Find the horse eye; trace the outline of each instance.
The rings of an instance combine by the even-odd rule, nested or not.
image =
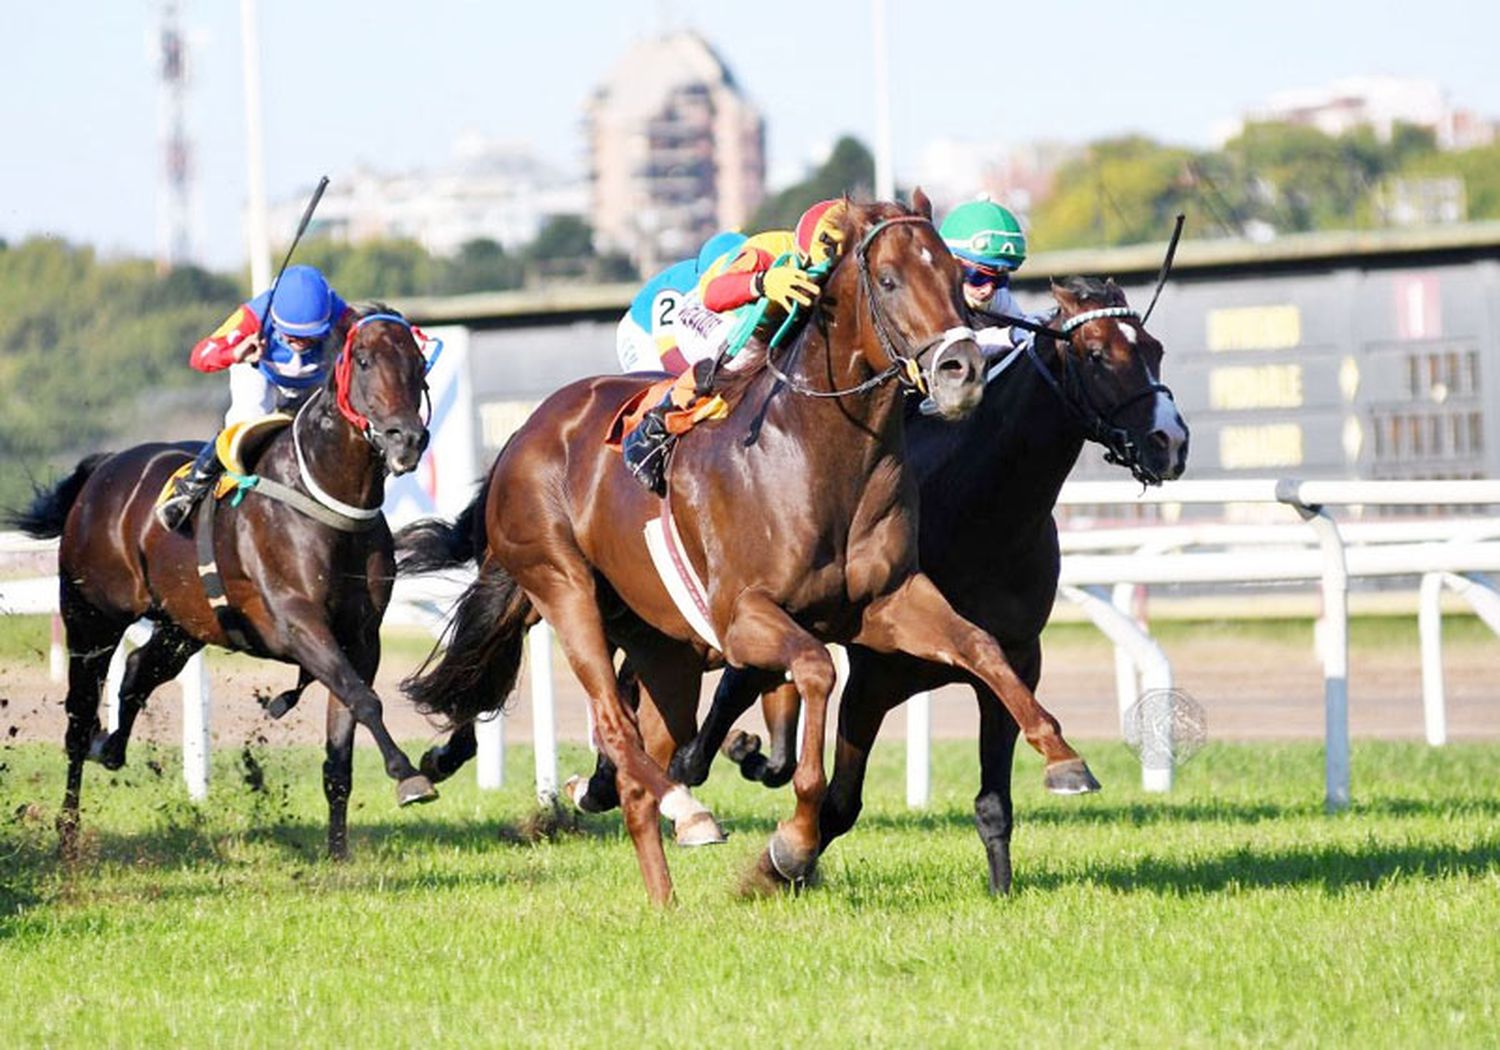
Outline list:
[[[371,364],[370,358],[364,354],[356,354],[355,360],[357,365],[362,369],[368,369]]]
[[[894,291],[898,284],[897,280],[893,274],[889,272],[880,274],[879,283],[882,289],[889,292]]]
[[[1092,348],[1087,348],[1087,355],[1090,362],[1096,364],[1103,364],[1105,359],[1105,354],[1103,348],[1094,347]]]

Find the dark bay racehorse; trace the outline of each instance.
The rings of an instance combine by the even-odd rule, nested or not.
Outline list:
[[[541,615],[553,626],[591,703],[601,750],[615,764],[621,805],[651,899],[664,903],[672,894],[657,814],[674,819],[681,842],[713,841],[722,835],[708,811],[662,771],[670,752],[647,755],[635,717],[621,700],[610,645],[621,645],[649,690],[666,718],[687,709],[705,665],[722,657],[733,665],[789,674],[807,704],[806,735],[795,776],[796,813],[776,830],[755,871],[767,886],[802,879],[812,868],[819,848],[818,813],[825,789],[824,719],[835,670],[823,642],[843,641],[955,663],[988,684],[1047,762],[1046,783],[1057,792],[1094,791],[1098,784],[987,634],[960,618],[916,564],[916,483],[905,465],[903,389],[919,384],[950,419],[972,412],[983,392],[982,359],[962,316],[958,269],[930,224],[930,205],[918,193],[916,214],[887,203],[849,208],[843,242],[854,246],[830,274],[815,315],[779,362],[741,375],[734,413],[685,434],[675,453],[667,502],[681,531],[682,554],[707,584],[703,612],[715,638],[703,641],[673,602],[648,557],[641,530],[663,509],[601,441],[618,409],[647,379],[607,376],[571,384],[544,402],[501,452],[471,512],[454,527],[430,524],[406,534],[412,549],[431,548],[428,568],[455,556],[478,555],[480,574],[459,602],[445,652],[407,685],[412,699],[460,725],[503,704],[515,683],[525,629]],[[482,536],[455,534],[482,521]],[[692,726],[669,727],[684,741]]]
[[[997,361],[979,411],[954,424],[911,413],[907,421],[909,461],[920,482],[920,565],[959,613],[996,637],[1024,682],[1034,691],[1041,673],[1040,635],[1053,607],[1059,573],[1059,551],[1052,511],[1061,486],[1088,438],[1105,446],[1107,458],[1128,468],[1144,485],[1179,477],[1185,468],[1189,433],[1166,387],[1160,383],[1162,350],[1113,283],[1075,277],[1051,289],[1058,305],[1047,325],[1068,334],[1065,341],[1039,333],[1034,350]],[[820,815],[822,848],[853,825],[860,811],[868,755],[885,714],[915,693],[959,681],[975,687],[980,717],[981,786],[975,801],[976,824],[988,856],[990,890],[1005,893],[1011,884],[1012,760],[1018,727],[984,684],[960,669],[855,645],[849,648],[849,672],[841,701],[835,769]],[[758,740],[740,733],[725,748],[750,778],[781,785],[791,774],[798,704],[795,690],[753,672],[727,671],[698,736],[675,755],[669,772],[686,785],[700,785],[733,722],[766,689],[765,712],[773,746],[763,755]],[[608,800],[607,781],[596,773],[586,792],[595,807]]]
[[[213,552],[225,597],[219,612],[209,603],[192,535],[164,530],[152,507],[167,478],[198,450],[195,446],[152,443],[84,459],[67,479],[37,497],[28,511],[13,516],[14,523],[35,538],[59,537],[60,606],[69,648],[67,784],[59,826],[65,852],[74,848],[84,761],[93,756],[111,768],[122,766],[133,721],[147,697],[206,643],[299,665],[304,679],[315,679],[330,689],[324,786],[330,809],[329,850],[337,858],[347,854],[347,802],[351,786],[354,723],[366,725],[378,743],[401,804],[436,798],[434,788],[397,747],[383,723],[381,701],[370,686],[379,663],[379,629],[394,577],[392,537],[380,512],[385,476],[414,470],[429,438],[423,416],[426,362],[407,321],[376,303],[345,324],[343,347],[326,383],[303,405],[294,422],[271,437],[254,467],[259,477],[288,487],[310,512],[251,490],[238,505],[217,505]],[[97,716],[108,661],[127,627],[142,616],[155,621],[153,636],[129,656],[121,689],[121,727],[106,737]]]

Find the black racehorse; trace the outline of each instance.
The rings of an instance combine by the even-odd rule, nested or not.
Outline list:
[[[10,518],[20,529],[37,538],[59,537],[60,606],[69,652],[67,786],[58,825],[65,853],[75,848],[84,761],[93,757],[113,769],[123,764],[132,724],[146,698],[207,643],[299,665],[299,688],[314,679],[330,689],[324,786],[330,810],[329,851],[335,858],[347,855],[347,804],[352,782],[352,741],[356,721],[371,730],[403,804],[436,798],[432,785],[398,748],[382,721],[382,703],[371,687],[380,656],[379,630],[394,578],[393,543],[380,509],[386,475],[414,470],[429,438],[423,415],[427,363],[409,322],[380,303],[357,308],[341,329],[342,348],[326,382],[302,405],[293,422],[268,439],[253,468],[258,482],[237,505],[204,500],[196,514],[211,512],[210,525],[196,536],[166,530],[152,512],[155,499],[172,473],[192,458],[197,446],[154,443],[85,458],[71,475]],[[120,728],[106,736],[97,717],[100,691],[111,655],[129,624],[144,616],[156,624],[151,640],[130,655],[121,689]]]

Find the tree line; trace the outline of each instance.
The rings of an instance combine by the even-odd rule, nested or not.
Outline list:
[[[35,483],[49,482],[86,453],[115,445],[121,432],[148,433],[155,418],[167,427],[184,406],[227,403],[228,385],[223,376],[204,376],[188,368],[188,351],[251,294],[247,273],[221,275],[190,264],[161,272],[152,260],[101,258],[92,247],[37,236],[13,245],[0,240],[0,509],[21,506]],[[551,219],[531,244],[511,253],[491,239],[470,240],[451,258],[433,256],[412,240],[382,240],[349,245],[314,236],[301,244],[295,261],[318,266],[345,299],[382,299],[514,289],[564,280],[594,283],[635,279],[635,269],[625,257],[595,253],[589,223],[573,215]],[[151,432],[149,437],[205,440],[210,434]]]
[[[128,424],[150,414],[163,397],[227,399],[224,377],[201,377],[187,367],[187,351],[250,293],[248,278],[184,266],[162,273],[149,260],[100,258],[91,247],[35,237],[11,246],[0,240],[0,506],[16,506],[30,493],[29,480],[48,481],[80,455],[105,446]],[[1399,125],[1387,142],[1365,129],[1334,137],[1303,126],[1250,125],[1219,150],[1193,150],[1134,135],[1091,143],[1057,170],[1050,193],[1033,208],[1028,224],[1033,250],[1116,245],[1161,239],[1178,210],[1190,214],[1190,237],[1255,237],[1333,228],[1371,228],[1389,221],[1383,210],[1397,180],[1459,179],[1467,219],[1500,219],[1500,144],[1462,151],[1438,151],[1429,132]],[[513,252],[490,240],[471,240],[450,258],[432,256],[413,240],[388,240],[349,245],[313,237],[300,248],[297,260],[319,266],[346,299],[383,298],[506,290],[560,281],[605,282],[637,279],[627,258],[596,253],[587,221],[564,215],[548,222],[533,243]],[[868,197],[874,180],[874,158],[860,141],[846,136],[805,180],[767,197],[746,227],[751,231],[790,228],[809,203],[844,193]]]

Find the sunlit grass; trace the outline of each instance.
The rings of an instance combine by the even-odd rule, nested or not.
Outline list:
[[[527,843],[520,831],[531,812],[529,751],[513,749],[506,790],[481,794],[465,770],[432,807],[398,811],[371,749],[359,750],[351,864],[326,863],[318,751],[257,749],[264,785],[245,775],[244,753],[217,752],[210,801],[195,807],[183,798],[175,754],[143,747],[118,775],[90,766],[85,789],[85,860],[66,868],[53,855],[62,763],[54,747],[38,745],[0,751],[0,1011],[7,1045],[194,1044],[257,1045],[1037,1045],[1065,1039],[1108,1045],[1493,1045],[1500,1034],[1500,831],[1500,748],[1356,744],[1353,811],[1332,818],[1322,813],[1322,752],[1314,745],[1212,745],[1183,770],[1171,796],[1147,796],[1124,749],[1094,745],[1089,755],[1107,790],[1091,798],[1056,799],[1041,792],[1039,762],[1029,753],[1017,759],[1016,893],[1006,901],[986,896],[983,854],[970,822],[976,767],[972,743],[936,747],[933,808],[916,814],[903,806],[899,748],[879,752],[862,824],[825,858],[820,885],[798,897],[746,902],[734,890],[791,796],[750,786],[722,768],[700,792],[733,831],[728,846],[670,855],[680,904],[663,915],[646,906],[632,850],[616,815],[586,818],[582,833]],[[568,750],[563,767],[580,768],[586,755]]]

